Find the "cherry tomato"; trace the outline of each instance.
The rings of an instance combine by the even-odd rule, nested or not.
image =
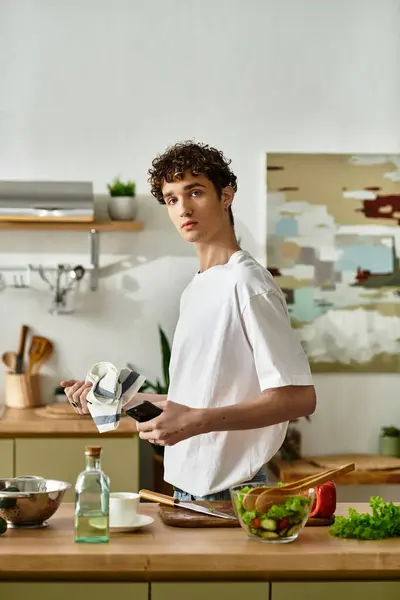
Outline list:
[[[278,528],[280,530],[286,529],[288,527],[289,523],[289,522],[288,518],[283,518],[283,519],[279,521]]]

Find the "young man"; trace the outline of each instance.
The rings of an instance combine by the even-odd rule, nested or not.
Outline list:
[[[166,209],[170,218],[182,237],[195,245],[200,267],[181,297],[180,313],[173,341],[170,368],[170,384],[168,397],[139,393],[133,403],[145,399],[155,402],[163,409],[162,415],[148,422],[137,424],[140,438],[165,446],[165,480],[175,487],[175,496],[184,499],[216,499],[229,498],[229,487],[246,481],[266,479],[263,467],[279,449],[285,437],[288,421],[314,413],[316,398],[308,362],[301,345],[291,327],[284,296],[268,271],[238,245],[233,226],[232,204],[237,187],[237,180],[222,152],[203,144],[185,142],[172,147],[153,161],[149,174],[152,194]],[[76,412],[87,412],[85,400],[88,389],[83,382],[63,382],[69,401],[77,404]]]

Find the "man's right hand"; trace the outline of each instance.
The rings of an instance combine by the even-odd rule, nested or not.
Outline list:
[[[89,391],[92,386],[92,383],[81,380],[65,380],[60,382],[60,386],[64,388],[66,396],[74,411],[78,414],[82,415],[89,414],[87,403],[87,395]]]

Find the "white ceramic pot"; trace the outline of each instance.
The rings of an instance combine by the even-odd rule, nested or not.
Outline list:
[[[135,220],[137,212],[137,202],[136,197],[132,196],[110,196],[108,202],[108,211],[109,215],[112,220]]]

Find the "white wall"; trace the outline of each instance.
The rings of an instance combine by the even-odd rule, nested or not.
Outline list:
[[[120,365],[133,360],[152,378],[160,372],[156,324],[161,323],[172,336],[180,293],[195,268],[193,249],[182,242],[169,224],[164,209],[148,196],[147,170],[154,155],[178,139],[193,138],[220,146],[232,160],[240,182],[234,211],[243,246],[265,263],[266,206],[264,161],[266,151],[398,152],[400,148],[400,4],[398,0],[250,0],[154,1],[110,0],[0,0],[0,178],[91,179],[100,194],[114,174],[135,178],[141,199],[140,216],[147,223],[142,234],[102,234],[103,264],[123,258],[130,264],[102,281],[101,291],[84,296],[81,311],[72,316],[52,317],[46,311],[47,296],[41,291],[8,290],[0,295],[0,350],[15,348],[20,322],[25,322],[56,341],[58,351],[47,372],[55,382],[62,375],[83,376],[93,360],[108,359]],[[379,426],[399,422],[398,375],[334,375],[315,376],[320,406],[311,423],[303,425],[305,452],[376,451]],[[61,260],[86,261],[87,236],[81,233],[0,233],[0,263],[37,259],[47,263]]]

